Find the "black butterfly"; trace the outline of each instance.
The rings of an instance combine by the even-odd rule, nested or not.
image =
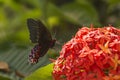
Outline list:
[[[33,18],[29,18],[28,20],[27,18],[27,24],[30,34],[30,38],[32,42],[32,43],[36,43],[36,44],[32,50],[31,49],[31,54],[29,56],[29,61],[32,63],[37,63],[39,58],[43,56],[47,53],[48,49],[53,47],[55,45],[55,41],[57,40],[53,39],[52,38],[52,37],[49,31],[48,30],[41,21],[32,19]]]

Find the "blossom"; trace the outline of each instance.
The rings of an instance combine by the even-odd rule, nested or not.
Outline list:
[[[110,25],[109,26],[101,28],[96,28],[90,27],[92,28],[84,27],[82,28],[78,30],[78,31],[72,39],[65,44],[63,46],[61,51],[60,52],[60,56],[55,60],[54,65],[53,72],[52,72],[54,80],[119,80],[120,78],[120,30]]]

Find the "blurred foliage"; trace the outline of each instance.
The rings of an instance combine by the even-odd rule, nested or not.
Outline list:
[[[6,77],[0,76],[0,80],[12,80]]]
[[[16,69],[15,65],[20,64],[22,64],[22,62],[14,64],[15,63],[11,60],[16,60],[17,62],[20,58],[20,56],[17,56],[17,54],[21,54],[21,58],[22,57],[26,54],[26,56],[29,54],[31,47],[33,47],[33,45],[29,39],[29,35],[26,23],[26,19],[29,18],[39,19],[45,22],[46,26],[50,31],[52,35],[60,44],[56,44],[54,48],[54,51],[53,49],[49,50],[47,56],[52,58],[56,58],[60,50],[62,45],[70,39],[74,35],[77,30],[83,26],[90,26],[90,24],[94,24],[95,27],[99,27],[106,26],[109,24],[116,26],[114,27],[119,27],[120,20],[120,0],[0,0],[0,47],[0,56],[4,54],[4,57],[0,59],[1,60],[6,60],[6,53],[12,54],[10,55],[9,56],[11,61],[8,60],[8,63],[13,66],[10,66],[14,69]],[[39,67],[41,66],[37,66],[31,71],[33,71]],[[22,67],[26,67],[28,65],[23,64]],[[30,69],[28,68],[27,67],[25,72]],[[24,60],[27,60],[27,58],[26,58],[22,61],[24,62]],[[49,62],[44,63],[47,64],[51,62]],[[39,63],[42,65],[43,65],[43,63]],[[44,58],[47,59],[48,62],[48,58]],[[20,53],[24,53],[25,54],[22,54]]]

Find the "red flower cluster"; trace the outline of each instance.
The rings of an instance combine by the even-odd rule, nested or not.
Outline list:
[[[97,28],[90,28],[84,27],[80,29],[79,30],[73,38],[63,46],[59,56],[55,62],[54,64],[53,75],[54,80],[120,80],[120,30],[115,28],[111,26],[107,26],[109,27]]]

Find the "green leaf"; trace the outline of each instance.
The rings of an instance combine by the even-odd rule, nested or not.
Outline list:
[[[48,17],[52,16],[56,16],[58,18],[63,21],[64,20],[71,21],[69,22],[77,24],[81,25],[84,25],[89,24],[87,25],[92,24],[98,25],[100,24],[99,21],[98,13],[96,11],[94,7],[91,3],[86,0],[81,0],[83,1],[79,0],[75,0],[75,1],[68,3],[65,4],[61,6],[56,6],[55,4],[51,3],[50,2],[48,6],[47,4],[48,8],[47,15]]]
[[[52,75],[51,75],[53,67],[53,64],[50,64],[46,66],[41,68],[40,68],[29,76],[24,79],[26,80],[52,80]]]
[[[78,1],[80,2],[74,2],[63,5],[61,9],[63,13],[68,19],[68,20],[72,20],[70,21],[81,24],[92,24],[90,23],[96,24],[97,21],[98,23],[98,16],[96,11],[94,7],[86,2],[87,3],[83,2],[85,3]]]
[[[0,76],[0,80],[12,80],[6,77]]]
[[[20,49],[16,47],[17,48],[13,47],[15,48],[11,48],[10,50],[7,50],[3,52],[0,51],[0,61],[3,61],[7,63],[9,67],[10,71],[11,72],[6,72],[4,73],[0,71],[0,76],[5,76],[12,79],[13,80],[21,80],[25,77],[26,77],[31,73],[35,71],[39,68],[44,66],[50,63],[49,59],[48,58],[48,54],[47,54],[43,57],[40,58],[38,63],[33,65],[29,64],[28,60],[28,56],[30,52],[31,48],[29,46],[29,49]],[[1,80],[1,77],[0,79]]]
[[[108,5],[109,3],[108,10],[110,12],[112,12],[114,10],[119,9],[120,1],[120,0],[107,0]]]
[[[120,0],[107,0],[107,2],[111,5],[115,5],[120,4]]]

